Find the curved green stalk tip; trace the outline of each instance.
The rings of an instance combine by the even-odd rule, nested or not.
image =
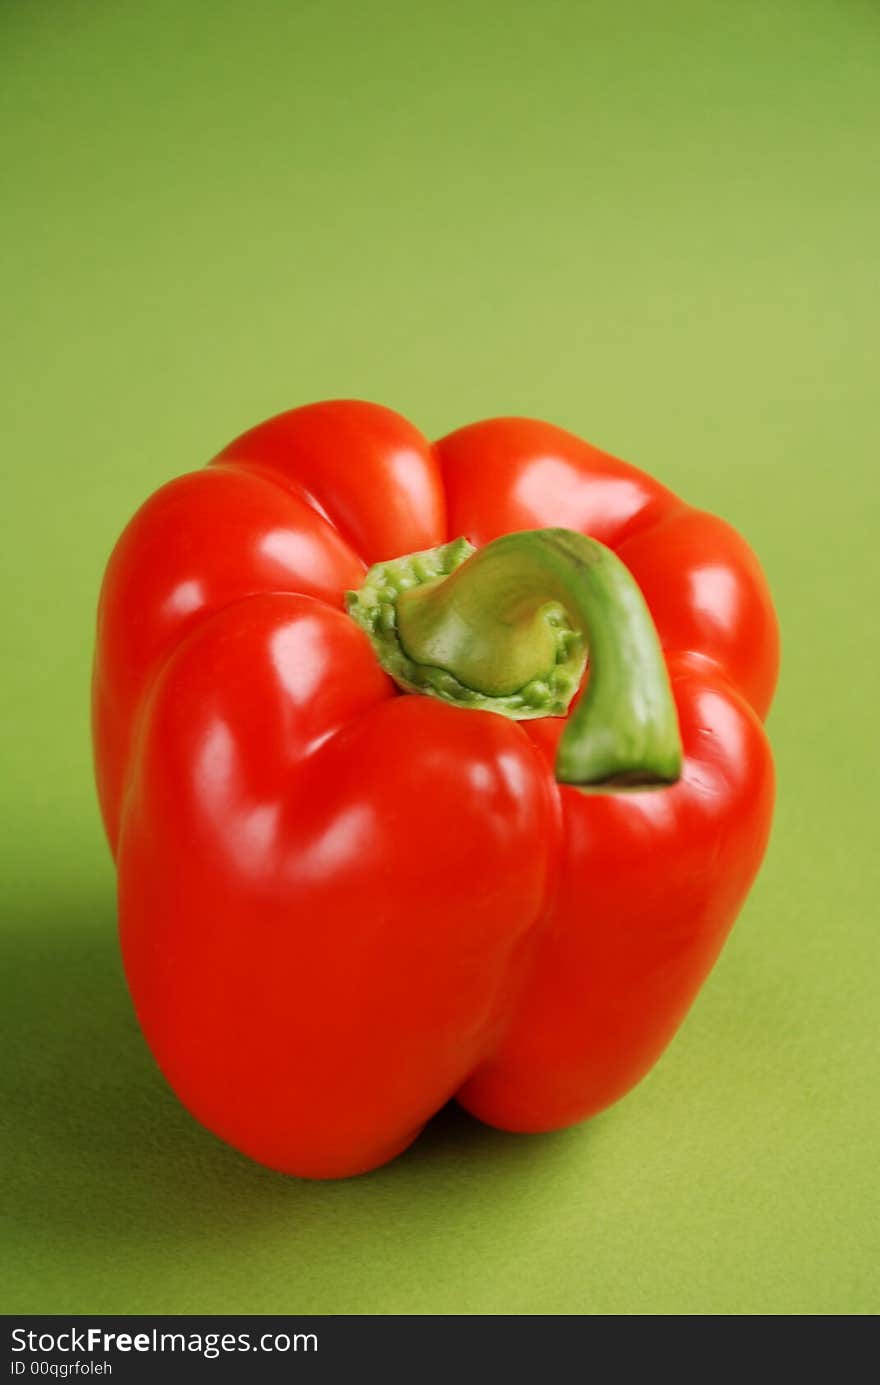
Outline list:
[[[560,740],[555,769],[558,782],[585,788],[616,789],[656,786],[674,782],[681,774],[682,756],[676,711],[657,634],[640,590],[624,564],[599,541],[562,528],[507,534],[476,551],[465,538],[371,567],[359,591],[346,593],[346,609],[369,636],[381,665],[404,690],[518,719],[565,716],[583,677],[589,648],[590,673],[586,688]]]

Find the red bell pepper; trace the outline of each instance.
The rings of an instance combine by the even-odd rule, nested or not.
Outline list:
[[[573,1124],[612,1103],[643,1076],[673,1035],[719,952],[763,857],[773,809],[773,764],[762,724],[777,680],[778,638],[772,604],[755,556],[728,524],[687,506],[651,478],[552,425],[521,419],[495,419],[456,431],[433,446],[398,414],[364,402],[330,402],[293,410],[242,435],[204,469],[165,484],[133,518],[110,558],[100,602],[94,685],[94,741],[101,808],[118,868],[121,951],[138,1018],[160,1067],[186,1107],[210,1129],[260,1162],[289,1173],[327,1178],[367,1170],[398,1154],[449,1097],[491,1125],[534,1132]]]

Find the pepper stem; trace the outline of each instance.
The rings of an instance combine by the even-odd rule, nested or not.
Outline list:
[[[565,714],[582,678],[589,648],[589,677],[586,690],[570,717],[559,744],[555,768],[558,781],[583,787],[652,785],[674,782],[681,773],[681,751],[676,712],[656,631],[639,588],[624,564],[600,542],[564,528],[509,533],[475,552],[465,539],[372,568],[359,592],[347,594],[348,611],[369,634],[382,665],[403,688],[466,706],[483,708],[517,719]]]

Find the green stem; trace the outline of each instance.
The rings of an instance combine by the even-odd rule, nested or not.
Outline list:
[[[586,691],[569,719],[557,752],[556,779],[583,787],[664,784],[676,781],[682,768],[676,712],[656,631],[638,586],[622,562],[600,542],[561,528],[507,534],[475,552],[465,539],[372,568],[359,592],[347,594],[348,611],[369,634],[382,665],[403,688],[465,706],[487,709],[517,719],[565,714],[582,678],[588,647],[590,670]]]

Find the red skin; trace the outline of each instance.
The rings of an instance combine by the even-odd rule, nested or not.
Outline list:
[[[169,1082],[196,1119],[259,1162],[297,1176],[332,1177],[367,1171],[401,1152],[450,1096],[486,1122],[519,1132],[560,1128],[598,1112],[641,1080],[675,1032],[720,950],[762,860],[773,810],[773,764],[762,724],[777,680],[778,634],[770,596],[756,559],[739,535],[718,519],[687,507],[652,479],[556,427],[528,420],[498,419],[462,429],[432,446],[398,414],[363,402],[332,402],[292,410],[244,434],[206,468],[163,486],[133,518],[110,559],[101,598],[94,684],[94,742],[101,807],[118,868],[120,927],[125,970],[144,1035]],[[507,531],[551,526],[582,530],[614,548],[639,581],[660,633],[678,709],[685,757],[682,780],[667,789],[589,795],[554,782],[552,757],[564,719],[520,723],[399,692],[380,669],[366,636],[343,611],[343,591],[359,585],[367,565],[465,535],[478,546]]]

